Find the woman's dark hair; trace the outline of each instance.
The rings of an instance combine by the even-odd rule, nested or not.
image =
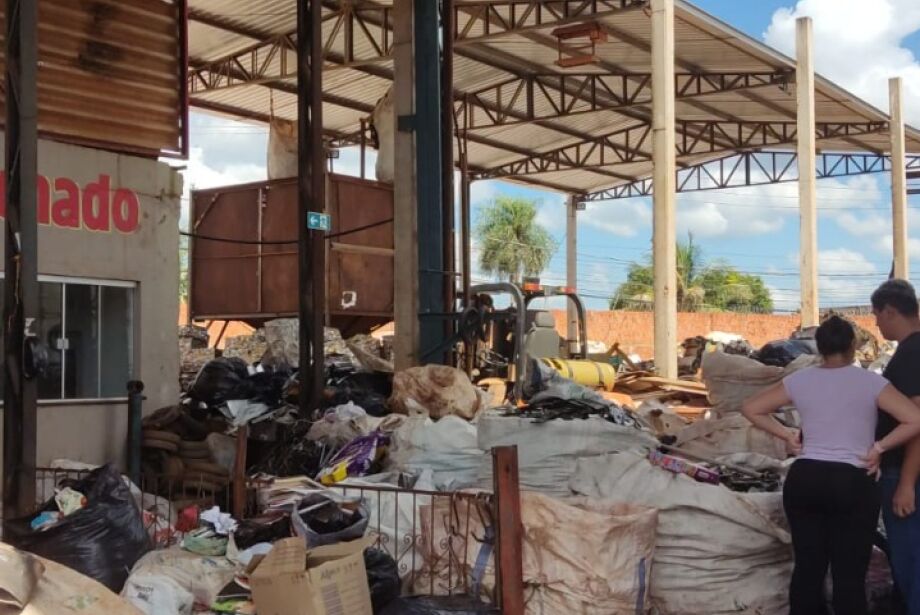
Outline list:
[[[853,345],[855,338],[855,331],[851,323],[844,319],[838,316],[832,316],[818,327],[815,337],[819,353],[825,357],[838,354],[843,354],[849,352]]]

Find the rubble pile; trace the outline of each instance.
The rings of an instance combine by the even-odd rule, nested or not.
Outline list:
[[[214,351],[208,347],[209,343],[209,336],[206,328],[189,325],[180,327],[179,332],[180,372],[180,390],[186,391],[202,367],[210,360],[214,358]]]

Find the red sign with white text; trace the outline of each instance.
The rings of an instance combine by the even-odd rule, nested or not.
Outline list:
[[[39,174],[37,186],[38,224],[73,229],[84,229],[100,232],[109,232],[113,230],[123,233],[134,233],[139,227],[140,202],[137,193],[125,188],[112,189],[110,175],[100,174],[97,181],[91,182],[82,187],[74,180],[64,177],[49,178]],[[0,172],[0,219],[6,216],[6,175]]]

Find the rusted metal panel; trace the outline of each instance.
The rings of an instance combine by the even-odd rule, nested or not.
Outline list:
[[[98,145],[114,150],[152,155],[182,153],[185,116],[183,100],[184,79],[183,46],[185,3],[178,0],[39,0],[39,77],[38,81],[39,127],[41,134],[76,143]],[[6,64],[0,51],[0,70]]]
[[[297,258],[296,232],[297,218],[296,182],[293,178],[192,192],[191,230],[198,236],[191,242],[191,314],[194,319],[235,319],[255,323],[277,317],[295,317],[298,309]],[[327,270],[328,305],[327,312],[331,324],[348,334],[367,330],[371,327],[393,320],[393,195],[391,186],[373,181],[331,174],[327,194],[327,211],[332,217],[332,227],[327,243],[329,256]],[[240,240],[253,243],[244,244],[212,241],[204,237]],[[349,234],[350,229],[363,229]]]
[[[525,608],[523,576],[523,529],[521,509],[517,446],[505,446],[492,448],[493,472],[493,492],[496,499],[497,536],[497,585],[499,589],[499,601],[502,615],[523,615]]]

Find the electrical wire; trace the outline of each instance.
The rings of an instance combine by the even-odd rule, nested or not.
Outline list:
[[[299,240],[247,240],[218,237],[183,231],[179,231],[181,236],[193,238],[199,240],[246,245],[290,245],[297,244]],[[325,235],[324,239],[328,241],[340,237],[360,232],[388,224],[393,222],[393,217],[389,219],[377,222],[335,233]]]

